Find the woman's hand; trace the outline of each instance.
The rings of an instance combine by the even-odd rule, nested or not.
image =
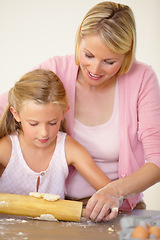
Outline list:
[[[116,218],[118,214],[118,209],[121,205],[123,201],[123,197],[119,196],[119,194],[114,184],[114,181],[103,188],[97,191],[89,200],[86,207],[86,218],[90,219],[94,221],[107,221]]]
[[[101,220],[105,221],[110,220],[118,216],[118,209],[121,205],[123,201],[123,199],[133,195],[139,194],[139,193],[144,191],[151,186],[159,181],[160,181],[160,168],[154,164],[152,163],[145,163],[142,167],[128,176],[119,179],[112,182],[108,184],[103,188],[99,190],[90,198],[86,207],[86,218],[96,221],[101,221]]]

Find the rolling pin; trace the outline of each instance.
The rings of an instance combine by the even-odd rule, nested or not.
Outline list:
[[[18,215],[30,217],[39,217],[43,214],[49,214],[51,215],[58,220],[69,221],[79,222],[81,219],[81,217],[85,215],[84,209],[82,207],[83,203],[78,201],[63,200],[59,199],[55,201],[49,201],[41,198],[37,198],[32,196],[21,195],[15,194],[0,193],[0,213],[5,214]]]

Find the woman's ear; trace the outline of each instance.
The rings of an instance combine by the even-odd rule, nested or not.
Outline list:
[[[21,122],[19,115],[13,106],[10,106],[10,111],[12,114],[14,118],[17,122]]]

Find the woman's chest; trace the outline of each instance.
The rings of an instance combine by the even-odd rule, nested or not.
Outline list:
[[[106,91],[94,92],[89,92],[86,90],[82,89],[78,89],[76,90],[75,101],[75,118],[77,119],[84,124],[90,126],[94,126],[102,124],[108,121],[111,117],[113,110],[114,106],[115,94],[115,87],[111,89],[107,89]]]

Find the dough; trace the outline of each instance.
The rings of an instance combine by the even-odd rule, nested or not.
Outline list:
[[[61,196],[54,194],[41,193],[35,192],[30,192],[29,195],[32,196],[39,198],[42,198],[49,201],[55,201],[61,198],[59,197]]]
[[[49,214],[41,214],[40,217],[36,217],[32,219],[39,220],[52,221],[58,221],[53,215]]]

